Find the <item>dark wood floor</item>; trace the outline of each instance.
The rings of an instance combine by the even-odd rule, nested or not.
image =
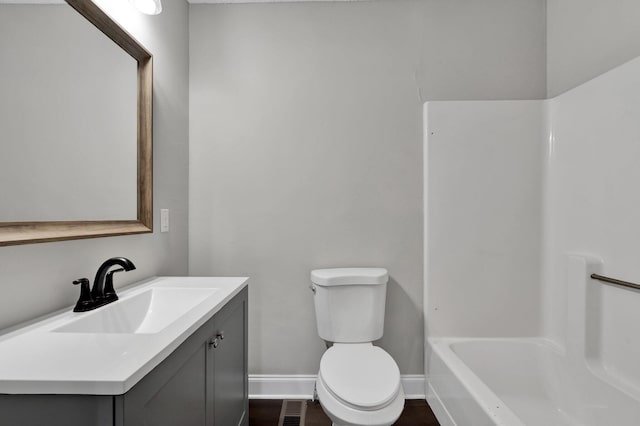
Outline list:
[[[425,400],[406,400],[404,410],[400,418],[394,425],[397,426],[439,426],[438,422]],[[282,400],[249,400],[249,426],[277,426],[282,404]],[[319,403],[308,401],[305,426],[331,426],[331,422],[322,409]]]

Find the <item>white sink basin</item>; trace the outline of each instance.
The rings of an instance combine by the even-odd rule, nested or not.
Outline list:
[[[50,394],[121,395],[127,392],[219,311],[235,296],[246,289],[248,277],[155,277],[119,290],[120,300],[88,312],[74,313],[71,307],[20,327],[0,333],[0,394]]]
[[[81,317],[53,330],[53,332],[74,333],[109,333],[132,334],[151,334],[158,333],[216,292],[215,288],[161,288],[148,289],[140,293],[112,303],[88,313],[82,313]]]

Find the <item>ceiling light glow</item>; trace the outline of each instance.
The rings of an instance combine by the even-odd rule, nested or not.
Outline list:
[[[162,12],[161,0],[129,0],[135,6],[137,10],[144,14],[151,15],[156,15]]]

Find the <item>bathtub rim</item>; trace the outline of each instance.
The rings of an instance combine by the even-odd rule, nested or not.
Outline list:
[[[443,402],[437,388],[433,388],[431,365],[431,357],[437,356],[461,386],[494,424],[498,426],[526,426],[524,422],[472,371],[452,348],[455,343],[480,342],[502,342],[528,344],[544,347],[560,355],[564,354],[564,349],[551,340],[540,337],[511,337],[499,338],[485,337],[481,338],[445,337],[427,337],[427,370],[425,375],[427,383],[427,400],[434,406],[434,410],[440,422],[447,425],[456,425],[455,420]],[[447,418],[441,419],[445,414]]]

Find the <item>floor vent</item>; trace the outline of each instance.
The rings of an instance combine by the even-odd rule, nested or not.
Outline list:
[[[306,400],[284,400],[282,406],[278,426],[305,426],[305,419],[307,404]]]

